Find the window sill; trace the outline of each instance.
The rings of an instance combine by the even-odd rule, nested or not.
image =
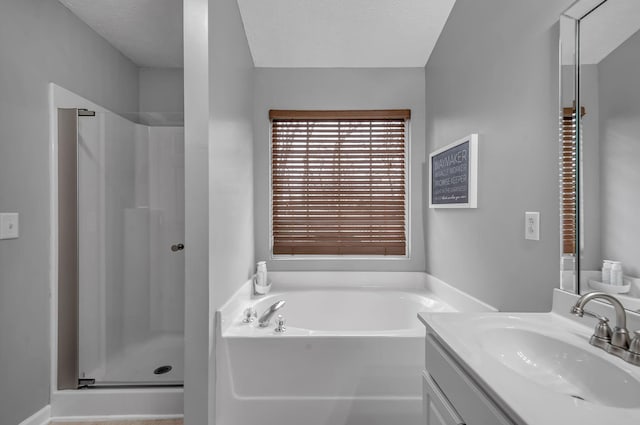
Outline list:
[[[346,260],[351,261],[357,260],[376,261],[388,261],[409,260],[411,259],[410,255],[398,256],[368,255],[339,255],[334,256],[328,255],[275,255],[271,254],[270,260],[275,261],[297,261],[302,260],[306,261],[310,260],[325,261]]]

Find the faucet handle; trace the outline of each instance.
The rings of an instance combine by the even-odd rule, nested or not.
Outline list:
[[[609,319],[605,317],[600,317],[598,322],[595,327],[594,336],[603,339],[605,339],[608,343],[611,339],[612,331],[608,323]]]
[[[605,317],[599,316],[598,318],[599,322],[596,324],[594,332],[589,341],[591,345],[595,346],[604,350],[607,350],[607,348],[610,344],[612,335],[612,331],[609,325],[608,326],[609,319]],[[586,311],[583,313],[587,313]]]
[[[287,323],[282,315],[278,315],[276,321],[276,325],[275,332],[277,332],[281,333],[286,331],[285,323]]]
[[[629,345],[628,351],[626,353],[624,359],[627,362],[640,367],[640,330],[633,331],[633,337]]]
[[[633,337],[629,345],[628,351],[633,353],[636,354],[640,355],[640,330],[637,330],[633,332]]]
[[[624,358],[629,346],[629,333],[627,329],[616,326],[612,332],[611,341],[610,345],[606,347],[606,351],[619,357]]]
[[[257,317],[257,312],[254,307],[250,307],[246,309],[245,308],[243,315],[244,317],[242,322],[245,323],[252,323]]]

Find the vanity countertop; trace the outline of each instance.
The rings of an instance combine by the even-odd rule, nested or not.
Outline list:
[[[554,310],[549,313],[420,313],[419,318],[427,328],[427,334],[433,334],[472,379],[476,381],[511,419],[522,425],[545,425],[559,423],[590,425],[640,423],[640,367],[632,365],[589,344],[595,319],[575,318],[566,313],[576,297],[557,290],[554,294]],[[612,317],[607,305],[593,305],[598,313]],[[637,329],[637,317],[631,317],[629,329]],[[544,345],[550,341],[549,349]]]

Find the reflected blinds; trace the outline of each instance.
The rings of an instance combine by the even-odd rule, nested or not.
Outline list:
[[[410,117],[410,110],[354,111],[285,111],[271,110],[270,115],[272,126],[272,228],[274,254],[339,255],[406,255],[406,122]]]
[[[576,199],[576,183],[577,179],[576,156],[576,111],[575,107],[568,107],[562,109],[562,124],[561,133],[562,137],[561,160],[561,212],[562,234],[562,254],[576,254],[576,214],[577,210]],[[585,114],[584,108],[581,108],[581,117]]]

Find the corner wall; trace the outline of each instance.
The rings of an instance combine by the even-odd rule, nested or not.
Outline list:
[[[210,136],[209,131],[210,109],[209,82],[209,0],[184,0],[184,73],[185,119],[185,330],[184,408],[185,424],[213,424],[213,412],[214,386],[209,377],[216,378],[209,365],[216,351],[209,348],[213,330],[212,315],[210,311],[210,292],[209,259],[210,254],[209,217],[209,154]]]
[[[186,226],[185,251],[186,267],[185,370],[185,424],[215,424],[215,380],[215,310],[253,274],[254,258],[253,219],[253,134],[252,130],[253,64],[236,0],[184,0],[185,54],[185,216]]]
[[[559,230],[558,157],[559,152],[558,69],[558,21],[560,13],[571,4],[570,0],[544,0],[536,2],[513,2],[505,0],[457,0],[448,21],[426,66],[427,153],[471,133],[479,133],[478,209],[428,209],[425,225],[427,272],[502,310],[543,311],[551,309],[552,289],[558,286],[560,249]],[[524,211],[541,211],[541,241],[529,241],[524,239]]]
[[[237,2],[233,0],[220,0],[211,3],[210,18],[211,44],[210,57],[211,147],[209,154],[210,166],[210,205],[211,253],[210,266],[214,295],[213,307],[215,312],[254,272],[253,151],[253,74],[254,66]]]
[[[117,112],[136,111],[138,106],[138,74],[136,66],[111,46],[56,0],[2,0],[0,11],[0,212],[20,212],[20,239],[0,241],[0,362],[3,372],[0,387],[0,424],[17,424],[49,404],[50,388],[50,237],[49,122],[48,83],[53,82]]]
[[[139,112],[159,112],[184,113],[184,73],[182,68],[172,68],[140,67],[139,72]]]

